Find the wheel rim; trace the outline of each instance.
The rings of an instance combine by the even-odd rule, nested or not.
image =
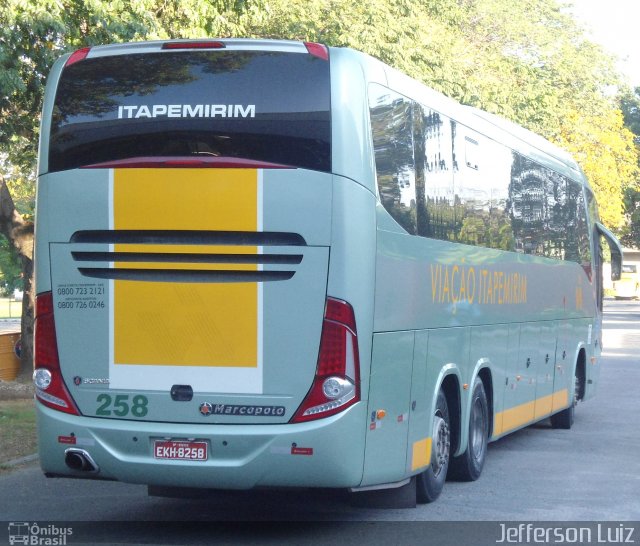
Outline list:
[[[435,440],[435,445],[432,454],[432,469],[435,477],[439,476],[448,463],[450,446],[450,431],[447,422],[441,417],[436,415],[434,419],[434,432],[433,436]]]
[[[472,424],[471,445],[474,458],[479,459],[481,458],[486,445],[487,433],[487,419],[481,399],[477,397],[474,402],[472,417]]]
[[[578,403],[580,394],[581,381],[578,373],[575,374],[574,388],[573,407],[576,407]]]

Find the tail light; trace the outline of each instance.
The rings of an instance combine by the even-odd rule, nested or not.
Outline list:
[[[85,59],[88,55],[90,51],[91,47],[87,47],[74,51],[67,60],[64,67],[68,67],[72,65]]]
[[[162,45],[162,49],[167,50],[194,49],[223,49],[227,47],[223,42],[219,41],[181,41],[179,42],[166,42]]]
[[[356,325],[353,309],[347,302],[327,297],[316,373],[312,387],[291,421],[295,423],[308,421],[326,417],[343,411],[360,400],[359,359]]]
[[[329,59],[329,51],[327,47],[322,44],[309,42],[305,42],[304,44],[309,54],[316,57],[326,61],[330,60]]]
[[[46,292],[36,296],[36,307],[34,327],[34,373],[33,378],[36,389],[36,396],[41,403],[50,408],[70,414],[81,415],[68,391],[62,377],[59,360],[53,311],[53,300],[51,292]]]

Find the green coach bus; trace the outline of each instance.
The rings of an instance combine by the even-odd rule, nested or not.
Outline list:
[[[415,486],[418,503],[436,500],[447,478],[475,481],[481,474],[489,442],[549,416],[554,427],[571,428],[576,403],[594,395],[600,368],[602,296],[601,237],[611,246],[613,276],[619,276],[622,252],[616,238],[599,223],[595,198],[582,172],[570,156],[542,138],[493,115],[460,105],[361,52],[302,42],[228,39],[132,43],[86,48],[58,60],[49,76],[43,111],[38,173],[36,252],[35,378],[41,465],[47,476],[118,480],[149,485],[150,491],[170,494],[180,488],[237,489],[275,486],[342,488],[354,491]]]

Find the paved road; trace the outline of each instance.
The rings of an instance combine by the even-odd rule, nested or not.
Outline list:
[[[448,483],[441,497],[436,503],[412,509],[375,509],[353,507],[343,495],[329,492],[253,492],[238,494],[222,494],[211,499],[187,501],[147,497],[145,487],[118,483],[44,479],[37,467],[30,467],[0,478],[0,520],[43,521],[236,521],[241,520],[318,522],[290,528],[296,543],[305,544],[320,531],[332,533],[346,544],[359,542],[358,536],[367,531],[386,544],[400,544],[394,527],[345,527],[337,522],[409,522],[468,520],[476,521],[533,520],[543,521],[556,520],[640,520],[640,302],[606,302],[604,349],[598,397],[578,406],[574,426],[570,431],[552,430],[547,422],[532,426],[491,444],[483,476],[476,483]],[[283,531],[267,533],[261,527],[260,536],[281,540]],[[233,536],[236,526],[217,533],[218,538]],[[411,532],[419,538],[425,529],[414,525]],[[198,526],[188,525],[184,532],[189,536]],[[327,536],[320,543],[335,542]],[[635,536],[635,543],[640,545],[640,536]],[[158,541],[163,536],[159,528]]]

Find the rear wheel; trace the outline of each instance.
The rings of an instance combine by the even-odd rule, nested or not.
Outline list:
[[[417,476],[417,502],[422,503],[427,503],[435,501],[442,491],[446,478],[449,464],[450,452],[450,421],[448,407],[444,392],[439,389],[433,420],[431,459],[431,464],[426,470]]]
[[[463,454],[452,459],[449,470],[449,477],[456,480],[465,481],[475,481],[480,477],[486,457],[489,431],[489,414],[487,397],[482,380],[478,376],[475,381],[472,396],[467,448]]]
[[[580,366],[576,366],[576,370],[574,384],[574,390],[572,402],[570,406],[564,410],[551,416],[551,424],[553,429],[570,429],[574,422],[575,408],[579,400],[583,396],[584,381],[584,377],[580,370]]]

